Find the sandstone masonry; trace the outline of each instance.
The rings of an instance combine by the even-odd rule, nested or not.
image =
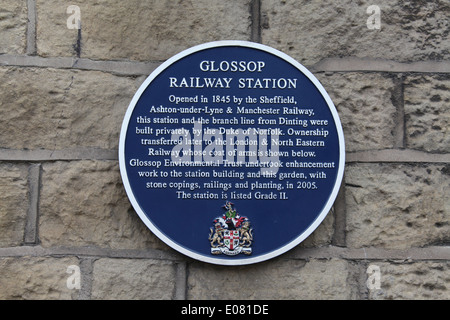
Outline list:
[[[399,299],[450,299],[450,112],[450,55],[449,26],[450,6],[448,1],[354,1],[214,0],[176,1],[168,0],[124,1],[80,0],[72,3],[80,8],[80,29],[68,29],[67,2],[42,0],[3,0],[0,10],[0,182],[0,299],[209,299],[349,299],[360,300]],[[346,171],[340,194],[326,219],[306,241],[280,257],[254,265],[233,268],[211,265],[191,260],[169,248],[147,229],[135,213],[126,196],[120,177],[117,153],[120,128],[124,114],[134,93],[149,73],[171,56],[191,46],[210,41],[227,39],[246,40],[268,45],[287,53],[311,70],[322,83],[335,104],[342,122],[346,146]],[[380,8],[380,29],[368,29],[368,7],[375,4]],[[79,286],[69,285],[78,269],[80,273]],[[231,290],[241,288],[231,296]]]

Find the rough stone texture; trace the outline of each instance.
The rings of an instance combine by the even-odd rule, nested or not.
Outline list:
[[[93,245],[101,247],[120,249],[166,248],[166,246],[153,235],[141,221],[130,205],[122,184],[117,161],[76,161],[72,162],[59,162],[44,164],[42,172],[42,189],[41,194],[39,227],[40,239],[43,246],[84,246]]]
[[[172,299],[175,291],[175,276],[176,272],[174,263],[164,261],[140,259],[112,259],[106,258],[98,260],[94,263],[92,293],[92,299],[123,300]]]
[[[96,59],[162,60],[166,59],[175,54],[191,46],[205,42],[226,39],[250,40],[250,1],[234,0],[230,1],[212,0],[188,1],[158,0],[145,1],[137,0],[126,1],[116,0],[82,0],[77,2],[81,12],[81,30],[67,28],[67,20],[70,16],[66,11],[68,4],[55,0],[37,0],[38,21],[37,36],[37,44],[38,54],[44,56],[78,56]]]
[[[28,202],[27,168],[25,165],[0,164],[0,247],[16,246],[23,243],[24,237],[25,220],[29,203]]]
[[[6,148],[21,149],[25,148],[32,149],[42,148],[51,150],[81,147],[95,147],[107,149],[117,149],[121,123],[127,107],[139,85],[133,78],[115,76],[104,72],[31,68],[0,67],[0,76],[2,80],[0,84],[0,148]]]
[[[23,54],[26,49],[27,12],[27,1],[7,0],[2,0],[0,8],[0,54]]]
[[[450,233],[450,201],[448,195],[448,191],[450,187],[450,169],[448,165],[425,165],[387,164],[356,164],[347,166],[345,179],[346,187],[347,222],[347,247],[360,247],[371,246],[400,249],[448,242]]]
[[[369,299],[393,299],[398,300],[402,299],[411,300],[450,300],[450,266],[449,262],[440,262],[394,263],[376,262],[375,265],[379,266],[380,270],[380,289],[369,290]]]
[[[392,1],[382,0],[374,2],[365,0],[361,1],[342,0],[324,3],[319,1],[306,1],[262,0],[262,42],[289,54],[305,65],[310,65],[328,57],[337,57],[348,56],[390,59],[398,61],[444,60],[450,58],[449,24],[450,6],[447,1]],[[367,8],[374,4],[379,6],[381,13],[381,28],[372,30],[367,27],[367,21],[373,13],[366,13]]]
[[[287,260],[277,259],[256,265],[240,267],[229,267],[209,266],[205,264],[193,264],[189,270],[188,289],[188,299],[242,299],[282,299],[286,300],[299,299],[356,299],[355,293],[352,288],[352,278],[350,274],[351,267],[346,261],[337,259],[325,260],[312,260],[308,261],[298,260]]]
[[[0,300],[22,299],[29,300],[52,300],[56,299],[61,300],[76,299],[78,293],[78,289],[69,289],[67,285],[67,279],[74,273],[67,273],[68,267],[73,265],[78,266],[79,264],[78,259],[74,257],[57,258],[49,257],[21,257],[17,258],[0,258]],[[80,281],[83,281],[82,276]]]
[[[346,151],[355,151],[390,148],[394,147],[394,133],[396,109],[392,101],[392,97],[395,89],[395,85],[393,79],[387,76],[375,73],[336,73],[332,74],[316,74],[317,77],[327,91],[336,107],[341,121],[344,133]]]
[[[439,76],[418,75],[414,76],[407,76],[405,84],[404,94],[406,129],[406,144],[408,148],[417,149],[432,152],[450,152],[450,114],[449,110],[450,100],[450,80],[449,76]]]
[[[305,247],[316,247],[323,246],[331,244],[332,239],[335,231],[334,228],[335,217],[332,211],[327,214],[326,217],[313,233],[312,233],[298,246]]]

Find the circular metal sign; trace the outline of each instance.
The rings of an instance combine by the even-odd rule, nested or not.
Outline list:
[[[136,212],[151,231],[172,248],[190,257],[206,262],[225,265],[242,265],[263,261],[282,254],[301,242],[314,231],[327,215],[337,195],[343,175],[345,160],[343,132],[336,109],[322,85],[305,67],[284,53],[264,45],[243,41],[220,41],[203,44],[186,50],[169,59],[152,72],[133,97],[124,118],[120,135],[119,154],[120,169],[125,189]]]

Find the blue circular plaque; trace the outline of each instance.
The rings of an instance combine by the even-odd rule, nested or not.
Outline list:
[[[343,131],[336,109],[322,85],[305,67],[284,53],[264,45],[243,41],[218,41],[195,46],[172,57],[158,67],[144,82],[134,96],[124,117],[120,136],[119,157],[121,175],[128,197],[139,216],[151,231],[169,246],[190,257],[206,262],[225,265],[242,265],[263,261],[282,254],[300,243],[316,229],[330,211],[338,192],[343,175],[345,160]]]

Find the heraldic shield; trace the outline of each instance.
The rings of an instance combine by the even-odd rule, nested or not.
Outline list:
[[[248,255],[252,253],[252,249],[251,247],[253,240],[253,231],[249,219],[243,216],[240,216],[234,208],[234,204],[227,201],[223,207],[226,211],[222,216],[218,217],[213,221],[214,229],[210,227],[210,234],[208,239],[211,245],[211,253],[215,255],[223,254],[233,256],[242,253]]]

